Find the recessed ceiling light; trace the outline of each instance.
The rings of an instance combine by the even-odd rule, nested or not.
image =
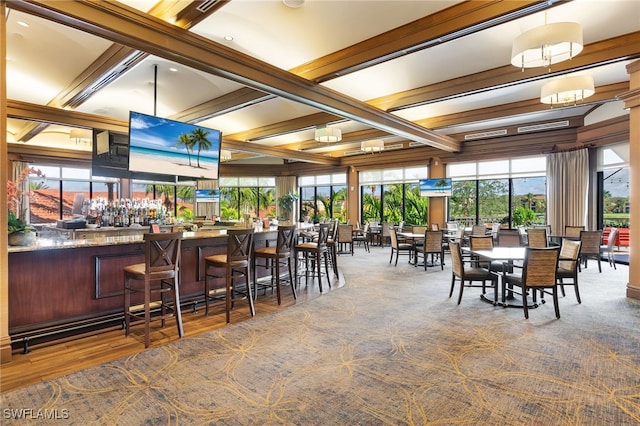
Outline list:
[[[288,7],[293,8],[297,8],[302,6],[305,2],[305,0],[282,0],[283,4]]]
[[[23,21],[17,21],[18,25],[25,27],[29,27],[29,24]]]
[[[178,69],[173,67],[172,67],[168,69],[170,70],[168,71],[174,72],[178,72]]]
[[[224,35],[224,39],[227,41],[231,41],[235,38],[234,37],[230,35],[226,35],[225,37]]]

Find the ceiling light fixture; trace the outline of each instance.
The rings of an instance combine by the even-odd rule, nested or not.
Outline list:
[[[293,8],[298,8],[305,4],[305,0],[282,0],[283,4],[288,7]]]
[[[385,147],[384,145],[384,141],[380,139],[376,139],[374,140],[370,140],[361,142],[361,151],[363,151],[366,153],[374,153],[383,151]]]
[[[341,141],[342,137],[341,130],[337,128],[325,126],[318,126],[315,131],[315,135],[314,139],[319,142],[329,143]]]
[[[231,151],[227,150],[221,150],[220,153],[220,160],[223,161],[227,161],[231,160],[232,156],[232,155]]]
[[[593,95],[595,92],[594,79],[590,76],[574,76],[572,77],[566,77],[548,82],[541,88],[541,103],[554,105],[559,104],[569,105]]]
[[[77,128],[75,128],[70,130],[70,139],[75,141],[76,145],[77,144],[81,142],[89,142],[92,138],[93,134],[91,130],[87,129]]]
[[[579,24],[570,22],[559,22],[561,23],[546,24],[542,26],[534,28],[522,34],[515,39],[512,46],[511,64],[515,66],[521,67],[523,72],[525,68],[544,67],[549,67],[553,64],[570,59],[579,54],[583,48],[583,38],[582,29]]]

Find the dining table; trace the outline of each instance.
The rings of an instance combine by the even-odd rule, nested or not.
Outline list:
[[[527,247],[521,246],[514,247],[500,246],[496,246],[491,249],[479,249],[473,250],[468,247],[462,247],[462,252],[470,255],[483,258],[483,260],[491,262],[497,261],[501,261],[505,263],[511,264],[524,261]],[[488,298],[483,294],[480,296],[481,300],[497,306],[522,308],[522,305],[515,304],[509,301],[514,299],[512,291],[508,290],[504,298],[505,302],[495,301],[499,300],[495,293],[493,300]],[[531,309],[537,308],[539,306],[535,303],[527,306]],[[501,279],[503,274],[497,274]],[[493,291],[498,292],[497,288]]]

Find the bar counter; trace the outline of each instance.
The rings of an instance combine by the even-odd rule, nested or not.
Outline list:
[[[9,267],[9,333],[16,345],[25,343],[26,339],[64,333],[68,334],[104,324],[111,325],[121,320],[123,308],[123,268],[127,265],[144,262],[143,234],[135,235],[72,240],[38,239],[34,245],[27,247],[9,247],[8,263]],[[183,305],[196,304],[202,299],[204,289],[203,258],[213,254],[226,253],[226,229],[183,233],[181,260],[180,294]],[[259,248],[276,242],[277,233],[276,228],[257,232],[254,237],[254,245]],[[224,287],[224,282],[217,282],[215,286]]]

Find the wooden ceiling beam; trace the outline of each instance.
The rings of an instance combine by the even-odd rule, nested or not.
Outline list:
[[[316,82],[322,82],[395,58],[411,53],[485,29],[496,24],[496,21],[505,22],[555,6],[558,1],[520,0],[516,1],[494,0],[477,0],[463,2],[363,41],[291,69],[292,73]]]
[[[430,85],[401,92],[367,101],[378,108],[389,111],[436,102],[467,94],[471,94],[522,83],[565,74],[578,70],[583,70],[600,66],[607,63],[625,61],[633,58],[640,57],[640,31],[586,45],[583,51],[571,60],[553,65],[551,73],[545,68],[529,68],[524,71],[512,65],[508,65]]]
[[[456,151],[460,149],[458,142],[397,116],[385,112],[355,99],[323,87],[266,63],[207,39],[116,2],[52,2],[41,0],[14,0],[12,8],[63,24],[148,53],[206,72],[291,100],[412,140],[419,141],[449,151]]]

